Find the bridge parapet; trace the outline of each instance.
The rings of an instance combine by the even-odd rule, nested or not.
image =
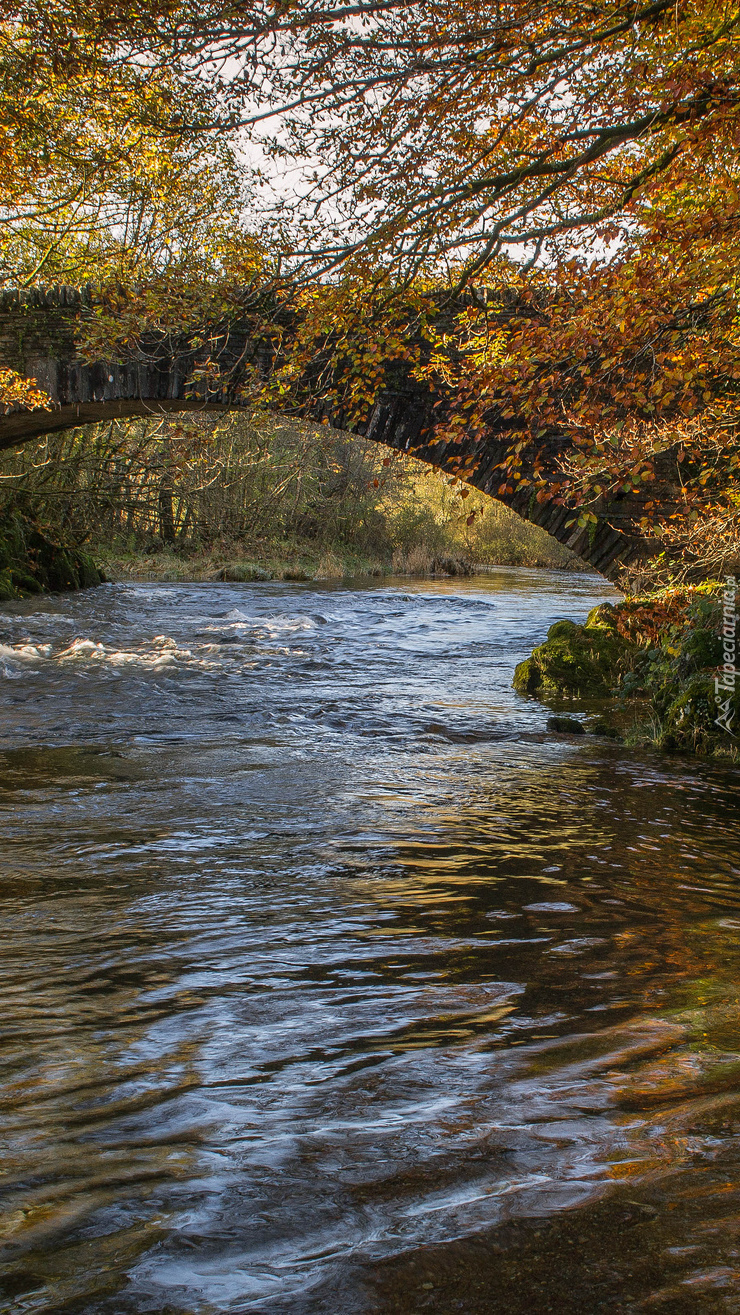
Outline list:
[[[14,409],[0,419],[0,449],[49,433],[112,418],[125,418],[185,410],[232,409],[249,404],[247,392],[240,387],[249,370],[264,353],[264,347],[251,341],[248,331],[233,324],[217,330],[220,372],[229,376],[229,392],[220,384],[210,387],[208,364],[214,353],[214,341],[193,345],[185,335],[155,334],[124,359],[90,360],[80,349],[81,329],[94,304],[91,289],[59,288],[10,290],[0,293],[0,364],[34,380],[53,402],[50,411]]]

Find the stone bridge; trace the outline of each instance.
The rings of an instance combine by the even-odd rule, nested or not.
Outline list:
[[[77,345],[81,320],[90,304],[89,295],[78,288],[46,288],[0,292],[0,366],[35,379],[54,402],[52,411],[15,409],[0,417],[0,448],[14,447],[49,433],[102,421],[186,411],[223,411],[249,405],[248,389],[239,389],[249,370],[270,371],[270,345],[250,338],[250,324],[234,321],[215,329],[207,341],[190,344],[187,339],[157,338],[123,364],[83,360]],[[471,486],[505,503],[523,518],[537,524],[606,577],[614,580],[634,577],[650,547],[639,527],[643,499],[631,493],[594,509],[599,519],[586,530],[571,523],[574,509],[551,502],[537,503],[527,488],[500,496],[501,464],[508,447],[506,422],[493,420],[485,439],[446,446],[424,442],[431,428],[435,395],[395,367],[386,372],[367,425],[353,429],[371,440],[414,456],[447,472],[457,472],[462,461],[469,461]],[[650,490],[651,500],[671,502],[676,476],[669,459]],[[557,478],[557,459],[568,441],[555,433],[545,441],[545,473]],[[215,350],[229,390],[209,388],[206,372],[197,373]],[[348,428],[336,414],[317,414],[316,403],[306,411],[307,418],[327,420],[338,428]]]

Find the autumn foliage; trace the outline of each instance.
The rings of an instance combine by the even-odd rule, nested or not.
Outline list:
[[[740,262],[740,8],[717,0],[625,4],[618,0],[425,1],[311,0],[243,5],[154,0],[136,4],[0,4],[0,209],[0,275],[7,286],[43,281],[92,282],[100,291],[99,314],[85,329],[90,353],[131,350],[146,331],[203,333],[214,319],[248,313],[270,344],[276,365],[269,404],[296,411],[321,394],[348,416],[362,416],[401,368],[427,382],[439,398],[437,440],[447,443],[507,427],[511,446],[501,468],[500,491],[526,487],[535,502],[554,501],[572,509],[574,528],[606,521],[616,498],[638,496],[658,571],[717,572],[740,552],[738,400],[740,384],[738,269]],[[539,455],[552,436],[562,439],[557,467]]]

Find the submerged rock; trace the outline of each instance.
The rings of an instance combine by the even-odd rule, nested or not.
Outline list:
[[[603,719],[599,718],[588,725],[586,729],[591,734],[608,738],[619,741],[621,741],[622,737],[617,729],[609,723]]]
[[[574,718],[563,716],[554,716],[547,719],[546,728],[550,731],[569,734],[582,735],[586,733],[586,729],[582,722]]]

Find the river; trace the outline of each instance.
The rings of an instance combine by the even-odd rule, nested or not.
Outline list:
[[[0,612],[0,866],[2,909],[2,1311],[186,1315],[249,1311],[305,1315],[668,1312],[740,1311],[740,802],[737,771],[545,732],[546,710],[511,691],[513,669],[558,617],[579,618],[613,591],[599,577],[504,568],[468,581],[295,584],[123,584],[9,605]]]

